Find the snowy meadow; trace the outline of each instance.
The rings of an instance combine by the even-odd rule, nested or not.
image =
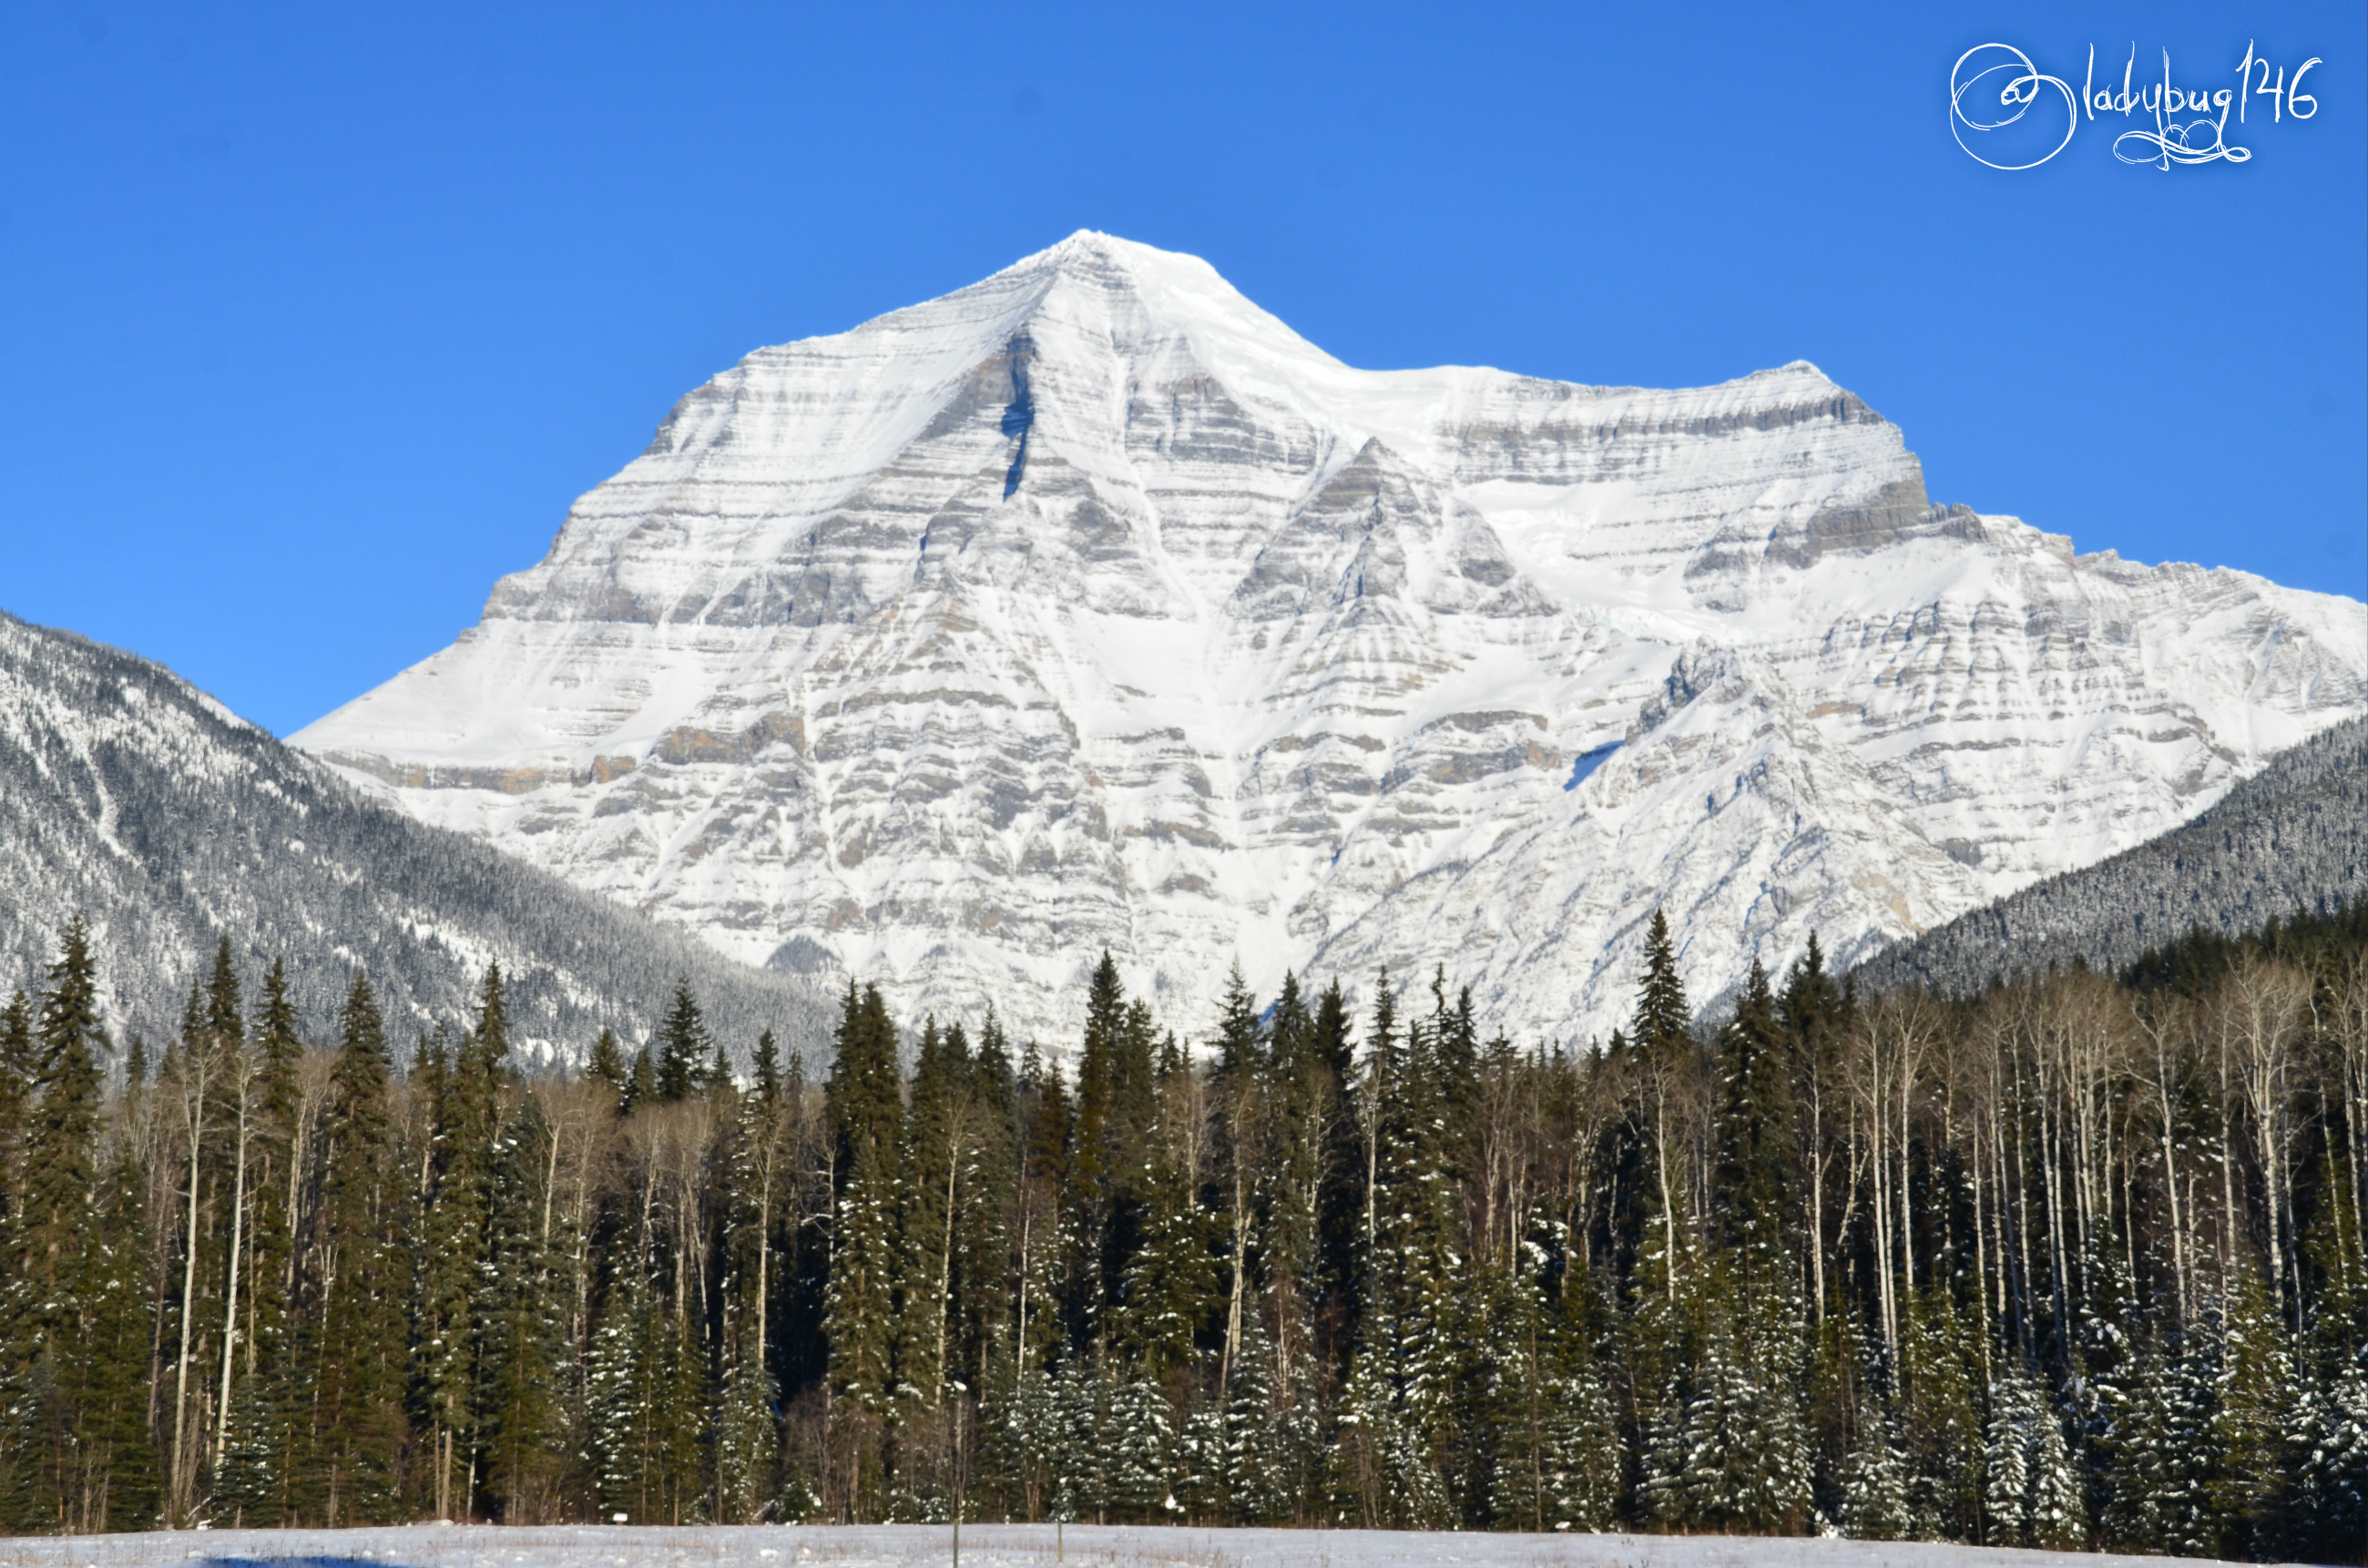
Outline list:
[[[976,1568],[1032,1568],[1059,1562],[1088,1568],[1942,1568],[2058,1564],[2094,1568],[2198,1560],[1810,1539],[1610,1534],[1520,1535],[1441,1532],[1072,1526],[1056,1540],[1053,1526],[980,1526],[964,1528],[960,1551]],[[304,1568],[700,1568],[714,1563],[748,1563],[762,1568],[911,1568],[952,1563],[952,1539],[945,1526],[632,1528],[415,1526],[350,1530],[162,1531],[113,1536],[0,1539],[0,1568],[243,1568],[268,1563]]]

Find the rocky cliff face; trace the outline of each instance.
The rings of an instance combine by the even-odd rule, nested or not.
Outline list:
[[[757,964],[885,979],[903,1009],[968,1013],[989,996],[1050,1045],[1068,1040],[1075,979],[1107,947],[1187,1034],[1204,1030],[1229,964],[1267,994],[1289,967],[1368,981],[1376,964],[1464,982],[1508,1029],[1568,1039],[1606,1030],[1628,1006],[1643,923],[1666,904],[1698,1000],[1795,956],[1813,929],[1843,964],[2048,874],[2100,858],[2192,817],[2271,754],[2368,705],[2368,608],[2228,571],[2137,566],[2004,518],[1932,504],[1898,430],[1805,363],[1692,392],[1593,388],[1475,369],[1360,372],[1309,346],[1194,259],[1085,233],[974,286],[836,335],[759,351],[679,403],[643,455],[577,503],[545,561],[496,585],[481,622],[456,643],[295,737],[429,821],[471,831]]]

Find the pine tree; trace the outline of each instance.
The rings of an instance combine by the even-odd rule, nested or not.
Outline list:
[[[1794,1278],[1788,1239],[1796,1209],[1792,1179],[1797,1157],[1790,1080],[1767,973],[1754,961],[1734,1019],[1719,1033],[1716,1049],[1717,1092],[1713,1188],[1720,1197],[1714,1212],[1722,1242],[1730,1254],[1747,1311],[1759,1310],[1770,1292],[1790,1292]]]
[[[2077,1551],[2087,1544],[2088,1528],[2081,1478],[2064,1437],[2063,1427],[2054,1412],[2039,1403],[2027,1460],[2032,1484],[2024,1512],[2024,1534],[2034,1547],[2054,1551]]]
[[[1972,1344],[1970,1325],[1944,1290],[1933,1290],[1913,1297],[1902,1328],[1896,1383],[1897,1405],[1910,1465],[1911,1495],[1917,1513],[1930,1529],[1948,1539],[1969,1540],[1976,1534],[1982,1494],[1983,1436],[1977,1403],[1979,1350]]]
[[[1217,1301],[1217,1261],[1212,1251],[1206,1221],[1187,1171],[1174,1148],[1162,1140],[1152,1151],[1133,1186],[1140,1206],[1139,1247],[1129,1261],[1111,1318],[1114,1334],[1155,1380],[1190,1363],[1196,1356],[1196,1342]]]
[[[778,1489],[779,1442],[773,1415],[774,1388],[769,1372],[751,1356],[734,1361],[727,1374],[716,1442],[716,1488],[719,1517],[726,1523],[753,1524],[764,1522],[773,1507]]]
[[[897,1292],[903,1279],[903,1108],[894,1031],[876,986],[859,994],[849,983],[826,1097],[837,1147],[834,1164],[838,1181],[831,1228],[831,1255],[824,1326],[829,1351],[828,1372],[835,1396],[846,1406],[860,1517],[871,1517],[885,1496],[879,1426],[896,1391],[894,1358]]]
[[[672,1002],[658,1031],[659,1053],[655,1070],[655,1099],[667,1104],[689,1098],[703,1083],[713,1047],[701,1012],[686,979],[678,982]]]
[[[546,1152],[553,1136],[534,1094],[522,1095],[492,1149],[485,1178],[485,1223],[482,1274],[472,1307],[475,1385],[471,1393],[484,1456],[482,1483],[499,1518],[508,1523],[532,1520],[558,1484],[553,1457],[566,1449],[565,1387],[569,1351],[547,1221]]]
[[[613,1031],[604,1027],[596,1040],[586,1064],[587,1075],[608,1085],[618,1096],[620,1109],[624,1103],[632,1075]]]
[[[636,1108],[659,1103],[656,1075],[648,1049],[645,1045],[637,1053],[620,1101],[620,1115],[631,1115]]]
[[[2313,1393],[2294,1433],[2294,1451],[2301,1457],[2292,1480],[2293,1499],[2288,1525],[2288,1543],[2314,1561],[2336,1561],[2357,1552],[2368,1534],[2368,1371],[2355,1361],[2342,1366],[2333,1380]]]
[[[2259,1273],[2241,1264],[2228,1293],[2219,1334],[2220,1358],[2212,1438],[2219,1460],[2213,1497],[2221,1529],[2221,1553],[2237,1558],[2265,1554],[2277,1534],[2286,1480],[2286,1435],[2293,1410],[2294,1369],[2277,1314],[2271,1310]]]
[[[1990,1545],[2020,1545],[2027,1542],[2030,1502],[2033,1493],[2031,1435],[2035,1425],[2039,1398],[2027,1374],[2010,1369],[1990,1391],[1991,1411],[1985,1441],[1984,1540]]]
[[[78,916],[68,926],[58,960],[49,968],[33,1032],[33,1077],[25,1116],[20,1208],[10,1219],[8,1285],[0,1349],[0,1387],[9,1398],[0,1469],[16,1482],[9,1510],[23,1527],[72,1529],[97,1528],[106,1521],[104,1480],[86,1471],[85,1456],[108,1439],[105,1369],[94,1364],[89,1309],[100,1297],[107,1259],[97,1237],[101,1057],[110,1047],[101,1024],[97,979],[86,929]]]
[[[1165,1522],[1173,1508],[1173,1429],[1167,1401],[1155,1381],[1137,1375],[1118,1383],[1108,1408],[1103,1442],[1107,1469],[1105,1501],[1109,1512],[1122,1522]]]
[[[1221,1491],[1230,1523],[1240,1525],[1274,1525],[1289,1522],[1297,1500],[1288,1482],[1287,1458],[1276,1426],[1270,1369],[1273,1348],[1264,1328],[1264,1313],[1254,1307],[1247,1315],[1242,1344],[1233,1369],[1233,1383],[1223,1401]]]
[[[1853,1455],[1840,1520],[1844,1533],[1855,1540],[1900,1540],[1918,1539],[1922,1533],[1908,1497],[1908,1466],[1889,1420],[1881,1410],[1871,1411]]]
[[[1129,1030],[1124,994],[1113,959],[1105,951],[1090,980],[1078,1070],[1074,1147],[1068,1168],[1064,1228],[1069,1244],[1067,1314],[1073,1344],[1109,1346],[1108,1310],[1128,1252],[1123,1186],[1137,1152],[1128,1126]]]
[[[408,1267],[393,1244],[400,1198],[389,1096],[389,1063],[381,1015],[366,975],[356,972],[343,1006],[323,1134],[319,1234],[306,1279],[312,1340],[299,1355],[312,1369],[311,1465],[296,1490],[301,1510],[330,1526],[387,1522],[400,1515],[398,1457],[404,1435],[403,1394],[404,1328],[400,1313]]]
[[[1049,1514],[1054,1520],[1100,1520],[1108,1506],[1110,1412],[1113,1406],[1115,1389],[1103,1365],[1074,1356],[1063,1363],[1053,1379],[1054,1416],[1060,1435]]]
[[[161,1522],[157,1456],[150,1423],[153,1352],[147,1295],[153,1270],[147,1220],[148,1183],[134,1127],[118,1125],[101,1176],[89,1281],[82,1316],[83,1352],[87,1369],[82,1527],[110,1531],[153,1528]]]
[[[431,1447],[428,1467],[434,1505],[441,1517],[473,1514],[487,1464],[480,1381],[488,1374],[485,1305],[481,1281],[488,1265],[503,1058],[507,1051],[507,1007],[499,966],[489,964],[482,989],[478,1021],[463,1039],[457,1057],[434,1085],[432,1180],[427,1206],[416,1369]]]

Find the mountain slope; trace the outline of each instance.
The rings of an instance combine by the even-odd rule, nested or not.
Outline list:
[[[1360,372],[1306,344],[1194,258],[1083,233],[982,282],[836,335],[761,350],[680,401],[643,455],[578,501],[544,561],[495,585],[477,628],[295,738],[428,820],[477,834],[747,960],[882,977],[906,1010],[973,1008],[989,994],[1049,1043],[1070,1033],[1076,980],[1106,947],[1187,1032],[1202,1028],[1232,960],[1269,994],[1284,968],[1448,970],[1514,1028],[1565,1036],[1601,1031],[1625,1009],[1645,917],[1668,906],[1699,999],[1713,1001],[1754,958],[1781,965],[1817,929],[1841,963],[2188,820],[2276,751],[2368,705],[2368,609],[2236,573],[2074,555],[2067,539],[1930,500],[1899,431],[1806,363],[1679,392],[1566,385],[1481,369]]]
[[[368,969],[400,1049],[412,1030],[469,1017],[484,964],[497,958],[507,974],[514,1039],[529,1059],[580,1053],[605,1025],[630,1040],[645,1036],[680,976],[689,977],[719,1035],[741,1051],[763,1026],[814,1053],[826,1037],[826,1017],[803,983],[754,971],[474,840],[418,823],[233,715],[158,665],[0,614],[0,988],[34,987],[68,918],[81,911],[90,924],[119,1028],[139,1028],[159,1042],[176,1032],[190,978],[227,934],[251,979],[275,956],[286,956],[297,999],[313,1026],[326,1028],[357,965]]]
[[[2368,895],[2368,721],[2354,720],[2333,728],[2281,755],[2195,820],[2154,840],[2088,868],[2051,878],[1877,956],[1857,972],[1862,983],[1884,986],[1915,982],[1957,994],[1978,991],[1995,976],[2037,973],[2079,960],[2113,972],[2195,928],[2236,937],[2304,908],[2321,913]]]

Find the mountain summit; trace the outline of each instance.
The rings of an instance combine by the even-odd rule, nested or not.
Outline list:
[[[2368,608],[2226,570],[2137,566],[2007,518],[1932,504],[1898,430],[1804,362],[1688,392],[1576,386],[1483,369],[1354,370],[1302,339],[1197,259],[1085,232],[971,287],[833,335],[759,350],[677,403],[643,454],[576,503],[545,560],[496,584],[477,628],[294,738],[431,822],[471,831],[757,964],[883,979],[904,1015],[970,1013],[990,998],[1050,1045],[1070,1038],[1077,978],[1108,948],[1187,1034],[1201,1033],[1232,963],[1269,994],[1285,971],[1448,977],[1514,1028],[1566,1039],[1605,1032],[1624,1011],[1651,910],[1670,912],[1697,1001],[1727,992],[1755,959],[1777,970],[1818,933],[1838,964],[2187,821],[2283,747],[2368,706]]]

